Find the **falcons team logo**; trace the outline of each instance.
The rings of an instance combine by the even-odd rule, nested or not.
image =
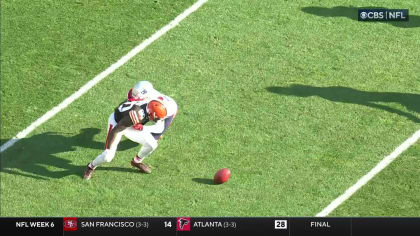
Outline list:
[[[66,217],[68,218],[64,218],[64,231],[76,231],[77,229],[77,218],[72,218]]]
[[[190,223],[191,221],[189,217],[178,217],[177,220],[177,231],[190,231]]]

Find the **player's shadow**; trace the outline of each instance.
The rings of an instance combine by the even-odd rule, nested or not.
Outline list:
[[[288,87],[271,87],[265,88],[270,92],[283,95],[302,97],[316,96],[335,102],[348,103],[361,105],[383,110],[405,117],[413,122],[420,123],[420,117],[415,114],[420,114],[420,94],[391,92],[370,92],[357,90],[352,88],[336,86],[328,87],[319,87],[295,84]],[[405,107],[409,112],[403,111],[383,104],[385,103],[398,103]]]
[[[104,142],[93,141],[93,137],[101,131],[95,128],[81,129],[80,133],[73,135],[51,132],[47,132],[35,135],[28,138],[24,138],[20,140],[1,154],[1,162],[0,171],[4,173],[13,174],[37,179],[62,178],[67,176],[74,175],[82,177],[86,165],[74,165],[72,160],[59,157],[60,153],[64,153],[73,151],[77,151],[77,147],[93,149],[98,150],[98,155],[104,148]],[[139,144],[126,140],[120,143],[118,150],[125,150],[136,146]],[[105,167],[99,168],[102,170],[127,171],[134,171],[130,168]]]
[[[195,183],[196,182],[200,184],[212,185],[216,185],[215,184],[213,180],[214,179],[202,178],[194,178],[192,179]]]
[[[346,17],[353,20],[358,20],[358,9],[364,8],[369,9],[388,9],[384,7],[352,7],[339,6],[330,8],[320,7],[305,7],[300,10],[306,13],[324,17]],[[395,27],[408,28],[420,27],[420,16],[414,15],[409,15],[409,21],[386,21],[381,23],[386,23],[395,26]],[[368,23],[374,23],[373,21]]]

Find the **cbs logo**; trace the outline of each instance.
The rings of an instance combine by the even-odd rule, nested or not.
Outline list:
[[[384,12],[361,12],[360,14],[360,18],[364,20],[367,19],[384,19]]]

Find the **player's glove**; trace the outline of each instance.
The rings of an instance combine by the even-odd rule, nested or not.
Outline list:
[[[137,130],[142,131],[143,129],[143,125],[139,123],[140,124],[133,125],[133,128]]]

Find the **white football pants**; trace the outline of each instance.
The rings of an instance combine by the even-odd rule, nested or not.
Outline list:
[[[142,161],[145,158],[149,155],[157,148],[158,144],[157,140],[152,136],[151,132],[146,131],[144,130],[140,131],[133,128],[134,127],[130,127],[117,134],[113,143],[108,150],[107,149],[99,155],[92,162],[93,167],[96,167],[106,162],[111,162],[114,157],[119,143],[123,135],[132,141],[138,143],[142,145],[137,155]],[[114,118],[114,112],[109,116],[108,125],[108,135],[112,128],[118,125]]]

